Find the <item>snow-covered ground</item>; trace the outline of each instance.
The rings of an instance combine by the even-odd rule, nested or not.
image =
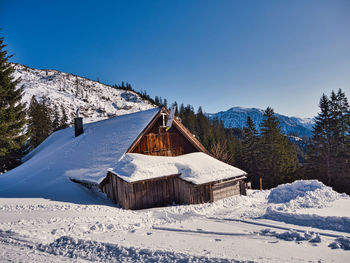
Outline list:
[[[248,191],[248,196],[235,196],[212,203],[196,205],[183,205],[135,211],[120,209],[109,201],[102,193],[95,190],[86,190],[83,186],[77,185],[95,200],[94,204],[80,204],[72,202],[62,202],[41,198],[0,198],[0,261],[63,262],[85,262],[89,261],[114,262],[253,262],[348,262],[350,255],[350,198],[346,195],[339,194],[317,181],[298,181],[292,184],[283,185],[269,191]]]

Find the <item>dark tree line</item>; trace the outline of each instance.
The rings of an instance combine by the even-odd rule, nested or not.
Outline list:
[[[177,103],[173,103],[176,108],[176,115],[178,115],[182,122],[201,142],[205,148],[209,150],[215,157],[225,162],[232,164],[236,164],[239,162],[240,148],[240,144],[238,139],[234,135],[232,129],[225,129],[223,123],[217,120],[209,120],[207,116],[203,112],[201,106],[195,114],[193,107],[190,105],[185,106],[181,104],[178,110]]]
[[[260,185],[259,179],[262,178],[264,188],[270,188],[278,185],[282,183],[292,182],[300,177],[300,167],[297,156],[297,151],[296,146],[289,141],[287,136],[283,134],[278,120],[272,108],[268,107],[264,113],[264,119],[260,126],[260,133],[258,133],[252,120],[248,117],[246,126],[243,130],[242,149],[242,167],[248,174],[248,180],[251,180],[253,188],[258,188]]]
[[[43,98],[39,101],[33,96],[30,103],[28,113],[28,134],[29,138],[30,149],[34,149],[42,142],[52,133],[60,129],[68,127],[68,117],[65,110],[63,106],[59,109],[56,105],[52,108],[48,107],[47,98]]]
[[[221,121],[215,120],[209,120],[200,107],[195,114],[193,107],[189,105],[185,107],[181,104],[178,114],[183,123],[201,142],[210,152],[215,157],[225,162],[236,166],[245,170],[248,174],[248,181],[251,181],[254,188],[259,188],[259,178],[262,178],[264,188],[270,188],[282,183],[291,182],[301,177],[300,172],[300,167],[297,156],[296,146],[289,141],[287,136],[282,133],[279,122],[272,108],[266,108],[264,116],[265,118],[260,127],[260,132],[259,134],[253,122],[248,116],[246,127],[241,131],[238,129],[226,129]]]
[[[343,192],[350,193],[350,110],[348,100],[343,91],[340,88],[337,93],[332,91],[329,99],[324,93],[319,102],[320,111],[316,118],[316,122],[313,128],[313,135],[307,147],[307,158],[305,167],[307,178],[312,178],[317,179],[332,187],[339,192]]]

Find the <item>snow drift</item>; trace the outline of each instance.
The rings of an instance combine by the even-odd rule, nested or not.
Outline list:
[[[337,214],[331,215],[318,214],[320,210],[318,209],[326,209],[343,200],[349,200],[349,196],[338,193],[331,188],[316,180],[301,180],[288,184],[281,185],[271,190],[267,198],[268,205],[265,213],[262,218],[305,226],[309,226],[321,229],[326,229],[350,233],[350,210],[348,212],[349,216],[338,216]],[[340,212],[330,210],[329,213]],[[343,214],[348,208],[344,208]]]
[[[342,197],[347,196],[338,193],[331,188],[316,180],[300,180],[292,183],[281,185],[271,190],[268,199],[269,203],[282,203],[286,204],[290,208],[311,208],[316,207],[321,208],[325,206],[330,202],[334,201]]]

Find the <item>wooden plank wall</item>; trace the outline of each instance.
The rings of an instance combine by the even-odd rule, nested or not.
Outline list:
[[[227,181],[220,183],[213,184],[211,188],[212,188],[212,201],[214,202],[221,199],[231,196],[240,194],[240,188],[239,181],[233,180],[229,180],[231,181]]]
[[[199,185],[195,185],[178,178],[178,175],[169,176],[136,182],[128,183],[110,172],[108,172],[106,184],[101,188],[113,202],[117,203],[122,207],[126,209],[141,209],[153,207],[164,206],[174,203],[179,204],[198,204],[208,202],[212,202],[234,195],[241,194],[245,194],[245,186],[243,180],[229,180],[224,182],[212,184],[213,183]]]
[[[159,178],[152,180],[148,180],[130,183],[126,182],[125,181],[109,172],[107,175],[108,179],[107,183],[102,187],[102,191],[106,193],[109,198],[114,202],[119,204],[122,207],[126,209],[140,209],[152,207],[163,206],[171,204],[175,201],[174,186],[174,182],[177,175]]]
[[[180,132],[174,125],[168,132],[164,128],[160,128],[161,122],[161,117],[150,130],[148,133],[143,136],[138,144],[132,152],[135,153],[139,153],[147,155],[160,156],[176,156],[189,153],[198,151]]]
[[[205,203],[210,201],[210,197],[211,185],[209,184],[205,184],[201,185],[195,185],[191,187],[190,195],[190,199],[189,204],[196,204]]]
[[[190,198],[190,184],[183,180],[179,178],[175,178],[174,181],[174,202],[178,204],[189,204]]]

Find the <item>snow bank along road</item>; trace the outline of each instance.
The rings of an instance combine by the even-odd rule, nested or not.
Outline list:
[[[182,206],[173,206],[136,211],[123,210],[112,204],[100,193],[90,193],[96,200],[94,205],[52,201],[40,198],[0,198],[0,262],[8,262],[119,262],[282,262],[319,262],[348,262],[350,255],[350,198],[346,195],[339,194],[317,181],[297,181],[292,184],[282,185],[270,191],[249,191],[247,196],[235,196],[210,204]]]

